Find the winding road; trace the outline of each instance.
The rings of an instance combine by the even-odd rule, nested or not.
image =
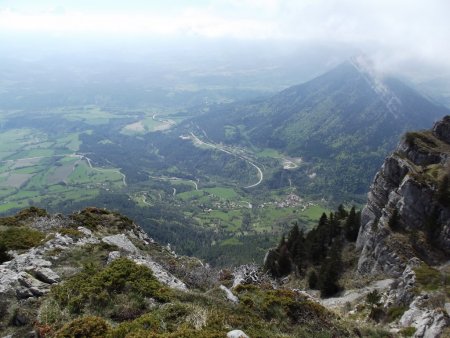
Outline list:
[[[253,162],[249,159],[239,154],[237,154],[224,148],[212,143],[208,143],[203,141],[199,138],[192,132],[190,132],[191,137],[192,136],[194,143],[210,147],[241,159],[245,161],[258,170],[258,181],[251,185],[243,187],[246,188],[252,188],[258,186],[263,180],[264,176],[262,171],[260,167],[259,167]]]

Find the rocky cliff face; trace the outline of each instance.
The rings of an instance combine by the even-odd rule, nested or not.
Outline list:
[[[362,212],[361,226],[356,246],[361,250],[357,271],[362,274],[384,273],[391,276],[400,276],[411,258],[417,257],[431,265],[444,261],[450,257],[450,205],[448,180],[450,163],[450,115],[435,124],[431,131],[412,132],[405,135],[394,153],[386,159],[381,169],[377,174],[369,191],[367,204]]]

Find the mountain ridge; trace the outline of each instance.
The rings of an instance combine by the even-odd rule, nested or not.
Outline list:
[[[342,192],[346,194],[360,194],[365,192],[377,168],[388,153],[394,148],[398,138],[406,131],[430,127],[439,118],[450,113],[449,109],[434,104],[395,78],[377,78],[361,67],[356,65],[355,61],[346,61],[330,71],[308,82],[288,88],[268,99],[218,106],[207,113],[191,121],[205,131],[209,137],[217,142],[274,148],[290,156],[302,157],[307,165],[297,171],[285,172],[302,190],[309,192],[320,189],[329,194]],[[313,172],[317,173],[317,178],[309,181],[305,175]],[[351,175],[346,175],[344,167],[351,167]],[[282,185],[287,186],[289,180],[285,179]],[[276,184],[277,179],[268,184]]]

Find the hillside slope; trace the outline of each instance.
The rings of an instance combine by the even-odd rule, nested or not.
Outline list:
[[[341,323],[338,316],[310,299],[299,291],[273,287],[270,279],[262,275],[260,271],[243,267],[234,271],[225,270],[219,275],[197,259],[178,256],[153,241],[135,224],[124,216],[103,209],[89,208],[68,216],[50,215],[41,209],[29,208],[14,216],[0,219],[0,336],[21,337],[243,337],[241,329],[251,337],[316,337],[318,332],[322,337],[356,337],[353,324]]]
[[[195,119],[195,123],[210,137],[216,141],[232,143],[254,144],[260,147],[275,148],[291,156],[301,157],[309,164],[308,171],[317,173],[312,189],[307,188],[312,183],[295,176],[297,183],[310,190],[320,188],[355,193],[361,193],[365,191],[377,168],[386,154],[393,149],[400,135],[407,130],[430,127],[435,120],[449,113],[445,107],[437,106],[398,80],[391,78],[380,78],[367,67],[363,61],[355,59],[344,63],[332,70],[306,83],[289,88],[270,98],[254,102],[220,106],[203,116]]]

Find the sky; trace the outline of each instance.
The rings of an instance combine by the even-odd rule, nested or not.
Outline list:
[[[113,1],[109,0],[0,0],[0,34],[6,36],[14,34],[48,36],[112,36],[125,38],[156,37],[167,39],[177,39],[185,37],[196,37],[212,39],[227,39],[268,41],[278,40],[290,43],[313,41],[323,43],[344,44],[357,48],[371,57],[380,68],[393,69],[402,64],[409,64],[412,72],[416,64],[431,70],[450,71],[450,48],[447,41],[450,36],[450,1],[446,0],[255,0],[168,0],[162,1],[142,0]]]

